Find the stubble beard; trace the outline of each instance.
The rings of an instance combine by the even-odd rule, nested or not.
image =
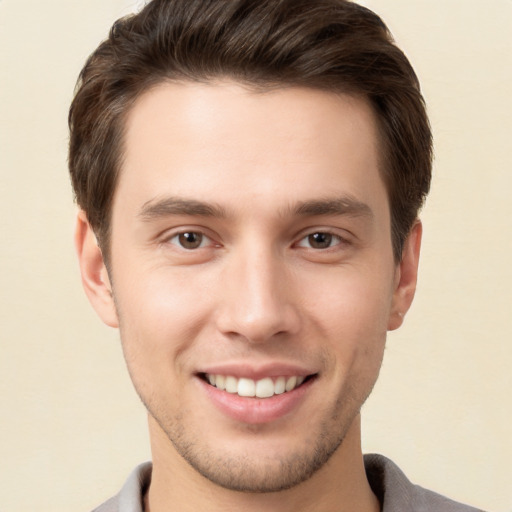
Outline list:
[[[286,490],[296,486],[311,478],[320,468],[324,467],[335,452],[340,448],[347,433],[359,411],[359,407],[341,419],[337,413],[331,413],[301,445],[296,447],[292,453],[271,457],[252,456],[243,453],[243,446],[237,455],[224,453],[221,448],[212,449],[185,426],[182,414],[171,422],[157,414],[153,414],[149,404],[145,404],[148,411],[158,424],[179,455],[196,471],[211,482],[228,490],[249,493],[272,493]],[[340,410],[335,407],[334,411]]]
[[[129,373],[136,391],[149,414],[153,418],[181,458],[197,472],[212,483],[228,490],[255,494],[279,492],[292,488],[306,481],[327,464],[333,455],[341,446],[347,434],[360,412],[362,406],[370,394],[377,379],[382,358],[378,362],[377,370],[372,381],[366,381],[361,387],[352,382],[344,394],[326,406],[320,414],[323,418],[294,451],[284,455],[263,457],[258,453],[253,457],[244,452],[244,446],[240,447],[237,454],[227,454],[220,445],[216,450],[200,439],[201,430],[197,428],[189,428],[185,419],[194,415],[186,410],[171,418],[158,404],[157,393],[148,393],[144,385],[135,378],[123,343],[123,350]],[[207,429],[207,425],[202,426]]]

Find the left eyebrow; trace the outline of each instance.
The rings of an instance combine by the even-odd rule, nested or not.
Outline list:
[[[330,198],[323,200],[313,200],[301,202],[294,206],[291,210],[293,215],[304,216],[321,216],[332,215],[337,216],[339,215],[355,217],[365,217],[372,218],[374,215],[372,209],[366,204],[350,196],[345,196],[337,198]]]

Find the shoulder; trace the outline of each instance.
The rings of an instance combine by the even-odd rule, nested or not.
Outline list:
[[[365,455],[365,467],[368,479],[373,491],[380,500],[382,507],[382,512],[392,512],[406,510],[413,512],[482,512],[484,511],[451,500],[441,495],[423,488],[410,482],[401,470],[390,460],[380,455]]]
[[[147,462],[136,467],[129,476],[119,493],[105,502],[101,505],[91,512],[143,512],[143,505],[144,495],[150,483],[152,466],[151,463]]]
[[[104,503],[98,507],[93,510],[92,512],[118,512],[119,510],[119,505],[118,496],[116,495],[108,500]]]

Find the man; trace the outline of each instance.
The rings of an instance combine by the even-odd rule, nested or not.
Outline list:
[[[412,485],[392,462],[380,456],[362,457],[359,411],[378,377],[387,331],[399,328],[415,293],[421,234],[418,212],[430,187],[431,135],[416,75],[376,14],[344,0],[154,0],[136,15],[119,21],[85,65],[70,113],[70,170],[79,208],[76,241],[84,288],[94,308],[106,324],[120,329],[123,350],[132,381],[148,412],[153,463],[138,467],[119,494],[100,507],[98,511],[239,510],[317,511],[474,510]]]

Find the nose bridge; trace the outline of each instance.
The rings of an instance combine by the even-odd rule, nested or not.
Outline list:
[[[219,327],[225,333],[237,334],[252,342],[260,342],[268,340],[277,334],[290,333],[296,331],[298,318],[292,300],[292,288],[285,260],[268,244],[252,242],[240,247],[230,255],[230,261],[226,268],[224,301],[220,312]]]

